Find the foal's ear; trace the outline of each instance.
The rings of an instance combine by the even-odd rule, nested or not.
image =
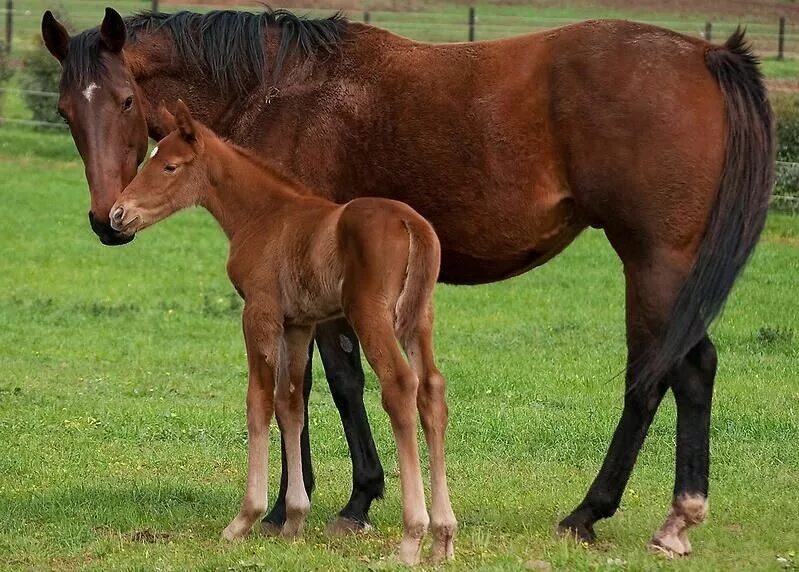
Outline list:
[[[59,62],[63,62],[67,54],[70,37],[65,27],[60,23],[56,19],[51,11],[47,9],[42,18],[41,28],[43,41],[48,50]]]
[[[196,122],[193,118],[187,106],[182,99],[177,99],[175,118],[177,127],[184,140],[190,143],[194,143],[198,141],[198,126]]]
[[[157,117],[159,124],[159,129],[164,136],[169,133],[177,129],[176,117],[167,109],[165,101],[161,99],[157,112]]]
[[[105,15],[100,27],[100,37],[104,47],[113,53],[119,53],[122,49],[127,38],[127,33],[124,21],[119,13],[112,8],[106,6]]]

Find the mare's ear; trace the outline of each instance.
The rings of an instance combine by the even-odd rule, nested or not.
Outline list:
[[[122,49],[127,38],[127,33],[124,21],[119,13],[112,8],[106,6],[105,15],[100,27],[100,37],[104,47],[113,53],[119,53]]]
[[[41,28],[43,41],[48,50],[59,62],[63,62],[67,54],[70,37],[65,27],[60,23],[56,19],[51,11],[47,10],[42,17]]]
[[[176,117],[167,109],[165,101],[161,99],[157,112],[157,119],[159,123],[159,128],[162,137],[177,129]]]
[[[193,144],[200,143],[200,132],[198,123],[193,118],[187,106],[181,98],[177,100],[175,118],[177,127],[182,137],[185,141]]]

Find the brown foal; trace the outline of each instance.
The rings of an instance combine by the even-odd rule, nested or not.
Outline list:
[[[398,450],[405,532],[400,547],[400,560],[411,565],[419,562],[422,541],[430,523],[433,537],[432,558],[437,561],[453,557],[456,522],[449,500],[444,463],[444,438],[448,417],[444,380],[434,362],[432,338],[432,296],[440,265],[440,244],[431,225],[407,205],[390,199],[360,198],[341,205],[313,195],[273,169],[251,152],[221,140],[208,128],[195,121],[181,100],[174,117],[162,107],[163,122],[177,128],[158,144],[147,163],[112,207],[111,223],[117,231],[130,235],[184,208],[198,204],[211,211],[230,241],[228,276],[245,301],[243,324],[249,367],[247,406],[248,434],[248,482],[240,512],[222,533],[227,540],[245,536],[267,509],[268,430],[274,408],[285,443],[288,474],[287,517],[281,533],[289,538],[301,534],[310,503],[303,482],[299,440],[304,421],[302,383],[315,323],[344,315],[356,330],[367,359],[380,380],[384,406],[390,418]],[[432,503],[431,514],[427,515],[416,436],[416,411],[418,407],[429,451]],[[403,357],[396,340],[404,347],[410,366]]]

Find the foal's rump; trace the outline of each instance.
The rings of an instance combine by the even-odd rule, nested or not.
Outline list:
[[[344,270],[344,282],[342,286],[342,297],[345,308],[354,296],[377,295],[373,302],[382,306],[393,318],[395,332],[402,342],[429,310],[440,267],[440,244],[431,224],[406,204],[389,199],[371,198],[358,198],[346,204],[338,223],[338,239]]]

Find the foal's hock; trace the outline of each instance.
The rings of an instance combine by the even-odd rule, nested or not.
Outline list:
[[[249,461],[246,491],[238,514],[222,533],[227,540],[245,536],[267,508],[268,429],[274,409],[285,441],[288,482],[284,536],[300,535],[310,502],[303,483],[300,438],[304,420],[302,384],[314,326],[318,322],[344,315],[353,326],[367,359],[380,380],[384,406],[390,418],[399,454],[404,530],[399,557],[407,564],[419,563],[422,540],[431,525],[433,561],[453,558],[456,521],[449,501],[444,460],[444,438],[448,417],[444,380],[434,362],[432,336],[432,297],[440,266],[440,245],[432,226],[409,206],[389,199],[360,198],[341,205],[314,196],[251,153],[222,140],[194,119],[180,100],[174,117],[162,106],[162,122],[175,129],[156,146],[150,159],[110,210],[113,229],[127,237],[181,209],[198,204],[211,211],[230,241],[228,275],[245,302],[243,322],[249,369],[247,408]],[[416,409],[421,418],[429,452],[432,506],[427,515],[416,436]]]

